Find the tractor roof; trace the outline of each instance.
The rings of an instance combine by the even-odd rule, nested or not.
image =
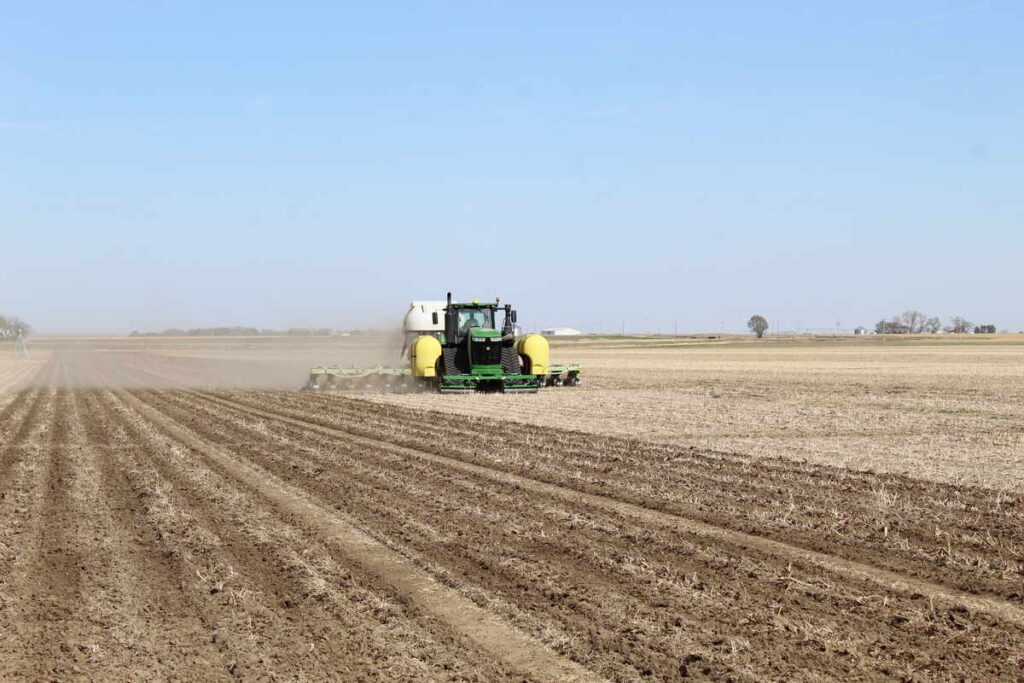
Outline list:
[[[458,308],[496,308],[500,306],[500,304],[496,302],[484,302],[474,301],[472,302],[453,302],[452,306]]]

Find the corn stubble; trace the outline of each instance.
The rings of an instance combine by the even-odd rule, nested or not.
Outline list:
[[[589,370],[586,389],[526,397],[413,395],[371,398],[238,388],[199,382],[202,372],[176,352],[54,347],[31,371],[0,365],[0,677],[79,679],[251,678],[473,680],[919,678],[1015,679],[1024,674],[1024,503],[1020,496],[1020,351],[1015,347],[784,347],[605,348],[595,343],[572,349]]]
[[[624,348],[604,348],[594,343],[555,351],[585,363],[588,381],[582,395],[543,394],[534,402],[515,401],[513,397],[490,396],[475,400],[458,397],[406,396],[377,398],[407,406],[520,421],[558,429],[570,425],[584,431],[669,444],[687,445],[758,458],[782,458],[860,470],[905,474],[934,480],[1024,491],[1024,340],[1010,334],[990,344],[836,343],[772,345],[734,344],[646,348],[640,343]]]

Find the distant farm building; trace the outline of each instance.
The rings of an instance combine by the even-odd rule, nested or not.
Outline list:
[[[541,334],[545,336],[577,336],[582,334],[582,331],[571,328],[551,328],[542,330]]]
[[[854,333],[856,335],[864,335],[869,333],[868,329],[862,326],[858,326],[860,327],[855,328]]]

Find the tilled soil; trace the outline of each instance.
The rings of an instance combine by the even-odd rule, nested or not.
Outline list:
[[[247,679],[614,680],[701,678],[720,679],[1024,679],[1024,501],[998,492],[791,462],[649,444],[567,430],[555,432],[520,423],[437,414],[346,397],[282,392],[180,389],[156,376],[83,354],[56,356],[34,384],[0,399],[0,679]]]

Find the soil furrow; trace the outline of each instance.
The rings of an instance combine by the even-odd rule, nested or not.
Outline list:
[[[141,678],[213,678],[217,672],[226,677],[236,659],[226,644],[214,637],[217,626],[208,611],[194,565],[184,562],[177,530],[160,508],[161,481],[146,470],[139,456],[140,447],[111,416],[98,390],[76,391],[83,408],[83,425],[87,441],[93,445],[97,489],[94,494],[102,500],[105,510],[96,521],[96,534],[104,539],[90,563],[99,589],[91,618],[112,629],[111,655],[101,671],[135,670]]]
[[[80,584],[83,565],[82,548],[74,532],[77,520],[70,497],[71,464],[69,430],[71,404],[70,391],[57,388],[53,406],[54,419],[48,434],[48,440],[40,459],[34,497],[31,550],[22,572],[14,575],[18,594],[33,596],[24,603],[18,618],[24,643],[34,645],[32,668],[36,676],[48,671],[61,676],[78,673],[74,667],[69,669],[53,665],[74,647],[81,648],[82,654],[88,657],[95,651],[96,644],[80,638],[71,626],[82,595]]]
[[[365,569],[371,572],[411,603],[428,612],[514,669],[543,680],[591,680],[595,676],[586,670],[564,659],[525,636],[491,613],[482,609],[456,592],[438,583],[405,559],[358,531],[339,516],[317,505],[307,497],[233,457],[221,449],[202,441],[135,397],[122,391],[120,395],[134,409],[179,441],[185,443],[231,476],[268,500],[283,513],[303,520],[306,527],[317,532]]]
[[[797,462],[780,458],[765,458],[691,447],[669,446],[565,430],[552,440],[545,429],[539,437],[514,421],[459,417],[457,421],[442,413],[413,410],[375,402],[328,395],[277,393],[280,403],[308,409],[316,405],[318,413],[360,419],[372,415],[387,421],[400,418],[402,423],[416,428],[426,442],[439,438],[468,437],[495,450],[519,438],[535,449],[543,450],[554,440],[560,461],[584,470],[595,469],[607,478],[619,473],[607,464],[626,460],[641,473],[655,472],[666,466],[692,465],[699,467],[698,471],[684,470],[687,477],[707,477],[708,483],[728,483],[730,487],[740,484],[745,488],[767,487],[778,493],[780,482],[798,493],[809,488],[808,497],[814,500],[813,488],[846,495],[858,493],[868,496],[876,494],[880,483],[898,484],[902,494],[928,501],[943,500],[949,491],[961,491],[966,494],[998,495],[998,492],[966,487],[951,487],[894,475],[882,475]],[[1012,505],[1000,508],[1002,514],[1014,514]],[[1004,502],[1012,502],[1015,497],[1003,495]],[[791,486],[793,478],[800,482],[800,487]],[[851,503],[860,505],[864,502],[851,498]],[[1017,512],[1017,518],[1024,518],[1024,512]]]
[[[71,530],[69,537],[80,556],[81,584],[70,615],[60,625],[62,633],[61,655],[54,659],[71,671],[79,671],[87,678],[169,679],[227,678],[236,659],[231,651],[211,639],[212,628],[197,615],[205,614],[202,603],[189,596],[187,588],[193,577],[191,569],[173,561],[175,546],[161,535],[162,527],[146,513],[148,499],[131,485],[138,483],[135,446],[124,440],[124,433],[106,419],[97,397],[75,390],[71,410],[70,455],[73,464],[67,495],[70,504],[64,524]]]
[[[502,577],[493,572],[511,561],[488,562],[494,547],[501,547],[510,555],[517,552],[513,545],[517,537],[499,533],[503,528],[520,529],[524,520],[497,520],[472,514],[479,503],[502,506],[506,511],[530,512],[516,492],[483,491],[472,481],[464,492],[457,477],[446,476],[440,487],[431,484],[431,476],[413,461],[412,480],[400,471],[402,462],[377,473],[352,459],[331,469],[345,468],[337,477],[326,475],[325,468],[338,454],[332,451],[323,462],[304,465],[314,482],[302,481],[305,489],[323,493],[321,500],[343,500],[342,507],[382,542],[408,554],[408,548],[394,539],[409,539],[413,528],[426,531],[431,540],[437,540],[429,528],[439,514],[450,518],[462,531],[459,543],[447,543],[442,547],[417,548],[411,559],[420,563],[431,552],[445,561],[445,567],[430,566],[430,570],[446,581],[448,570],[481,574],[473,588],[462,591],[481,605],[500,608],[496,610],[538,638],[565,653],[570,648],[569,637],[552,619],[537,619],[535,611],[516,610],[510,601],[486,595],[503,582],[513,592],[533,591],[538,599],[546,603],[553,573],[575,573],[568,583],[579,586],[586,585],[588,593],[604,593],[606,604],[616,604],[624,615],[628,605],[635,604],[636,612],[648,608],[631,595],[630,581],[609,581],[601,574],[595,575],[588,558],[546,558],[540,563],[550,565],[539,582],[522,575]],[[296,480],[294,468],[302,466],[302,446],[289,442],[277,442],[265,450],[240,440],[226,430],[244,433],[250,424],[230,425],[215,419],[213,427],[197,424],[181,405],[190,399],[183,394],[169,405],[167,392],[146,393],[142,399],[182,423],[187,423],[209,442],[229,445],[232,451],[288,480]],[[602,601],[579,601],[574,607],[574,620],[586,621],[588,607]],[[442,503],[444,499],[466,501],[466,508]],[[531,539],[524,553],[531,554],[541,539]],[[640,661],[632,672],[650,668],[650,662]],[[669,664],[666,669],[674,673],[679,663]],[[484,531],[492,537],[481,540],[479,532]],[[618,652],[605,658],[620,661]],[[677,611],[676,620],[686,616]],[[606,665],[601,672],[610,675]],[[321,450],[314,444],[311,450]]]
[[[39,387],[20,389],[0,411],[0,468],[7,466],[9,453],[18,447],[24,436],[28,431],[36,427],[36,419],[44,394],[41,383]],[[39,372],[40,378],[45,380],[50,377],[55,370],[52,361]],[[5,471],[0,469],[0,482],[6,480]]]
[[[266,613],[250,580],[238,574],[234,567],[234,557],[216,530],[217,525],[210,525],[197,518],[189,501],[151,462],[154,452],[153,444],[139,439],[140,426],[125,418],[106,392],[100,392],[97,404],[108,428],[130,448],[109,448],[107,453],[125,473],[126,484],[137,500],[163,551],[171,560],[169,568],[173,583],[181,591],[187,612],[199,621],[192,640],[209,645],[206,650],[218,663],[209,669],[209,676],[226,679],[236,675],[266,675],[268,666],[265,645],[260,639]]]
[[[178,422],[192,424],[210,441],[232,444],[232,450],[336,504],[386,538],[411,548],[425,566],[471,587],[482,603],[499,606],[505,601],[531,616],[550,620],[567,641],[562,646],[594,667],[601,656],[603,674],[619,678],[622,664],[634,665],[633,676],[648,670],[661,677],[681,665],[669,653],[687,652],[712,666],[718,678],[742,673],[744,654],[715,652],[722,633],[732,633],[775,667],[775,675],[787,677],[801,670],[839,671],[851,666],[834,652],[876,648],[859,666],[879,667],[861,671],[895,670],[900,666],[877,652],[922,651],[924,643],[899,642],[908,635],[883,628],[876,646],[853,635],[872,631],[887,619],[920,621],[920,598],[875,595],[871,584],[787,566],[776,558],[723,544],[680,537],[675,530],[655,532],[631,517],[596,513],[553,496],[523,495],[521,489],[484,478],[455,475],[443,467],[426,467],[410,458],[389,453],[387,444],[374,445],[339,437],[329,447],[302,426],[282,430],[280,422],[258,420],[252,411],[196,406],[193,395],[155,391],[143,397]],[[808,654],[809,632],[798,625],[816,622],[833,647]],[[790,588],[811,592],[816,608],[789,601]],[[359,463],[379,462],[384,470],[376,480],[360,470]],[[1011,630],[994,640],[1020,641],[1020,631]],[[956,657],[978,662],[978,653],[959,652]],[[630,622],[632,635],[622,636],[621,623]],[[573,543],[563,547],[554,539],[571,536]],[[722,595],[732,595],[728,602],[707,606]],[[688,623],[684,633],[670,624]],[[770,614],[771,604],[787,615]],[[223,415],[236,412],[234,425]],[[447,530],[434,530],[443,518]],[[943,629],[932,620],[926,628]],[[739,594],[736,585],[751,584]],[[954,610],[952,619],[966,617]]]
[[[668,394],[652,410],[684,409],[650,420],[686,440],[715,444],[720,450],[638,441],[640,430],[614,424],[618,438],[588,418],[573,392],[524,398],[481,396],[457,405],[433,397],[389,403],[384,398],[211,388],[259,383],[255,350],[204,358],[193,340],[168,341],[165,354],[149,352],[150,340],[128,344],[141,352],[117,352],[124,342],[89,340],[43,350],[28,364],[0,363],[0,679],[128,680],[496,680],[588,678],[668,680],[683,676],[721,680],[1020,679],[1024,670],[1024,498],[999,491],[832,467],[826,453],[815,464],[729,452],[733,442],[789,427],[790,445],[824,425],[850,444],[875,447],[850,435],[891,433],[905,445],[927,448],[922,424],[950,430],[948,449],[972,429],[998,439],[986,461],[1009,471],[1020,417],[1005,400],[1013,391],[989,392],[989,424],[960,424],[957,416],[909,417],[901,435],[898,400],[877,427],[838,417],[833,402],[800,417],[740,393],[696,407]],[[554,429],[558,422],[528,411],[561,405],[591,432]],[[959,408],[937,392],[924,403],[905,402],[907,411]],[[434,410],[474,406],[481,412],[459,417]],[[768,418],[763,430],[739,405]],[[636,401],[624,408],[642,422]]]
[[[45,389],[37,412],[22,440],[19,449],[20,459],[11,463],[11,470],[5,479],[11,484],[0,500],[0,635],[0,674],[7,676],[42,676],[45,672],[38,655],[52,652],[56,645],[52,640],[39,637],[47,627],[47,586],[37,574],[48,571],[48,558],[41,556],[43,539],[50,530],[45,527],[43,512],[47,506],[46,489],[52,467],[55,428],[58,418],[55,405],[56,389]]]
[[[477,420],[476,436],[465,438],[466,446],[453,441],[453,434],[467,434],[467,426],[438,434],[437,423],[451,422],[443,416],[334,397],[276,393],[281,402],[300,405],[315,402],[335,413],[356,412],[345,426],[376,438],[364,425],[368,416],[357,412],[366,409],[388,425],[389,440],[414,445],[420,450],[442,451],[446,454],[583,490],[753,534],[771,536],[792,545],[868,563],[967,592],[987,592],[1014,600],[1023,600],[1019,586],[1024,578],[1024,530],[1018,501],[994,493],[990,511],[964,505],[967,500],[980,500],[975,491],[961,491],[924,482],[906,481],[814,466],[801,477],[793,476],[794,463],[774,462],[791,479],[785,487],[765,488],[749,485],[767,478],[765,473],[742,462],[728,478],[700,483],[702,474],[686,468],[681,474],[668,470],[640,474],[650,461],[675,469],[681,458],[664,447],[650,453],[650,446],[577,434],[563,447],[516,437],[508,423]],[[627,477],[626,462],[609,464],[606,451],[639,450],[644,457],[629,460]],[[721,458],[714,454],[692,454],[681,459],[704,462],[704,469],[722,469]],[[492,459],[475,457],[497,438],[502,447]],[[584,437],[585,454],[571,456],[575,437]],[[902,500],[915,486],[919,488],[916,500]],[[595,467],[587,461],[598,463],[599,474],[580,474]],[[621,485],[611,485],[617,474]]]
[[[18,457],[18,451],[28,432],[38,427],[37,418],[45,396],[45,391],[41,389],[26,390],[21,391],[13,402],[7,406],[0,418],[0,481],[6,481],[6,469],[10,467],[12,461]]]
[[[483,466],[405,445],[388,444],[397,451],[413,457],[443,464],[465,471],[484,475],[496,480],[516,485],[526,490],[560,496],[570,501],[607,509],[663,526],[670,526],[692,534],[717,539],[743,547],[754,548],[799,562],[813,564],[852,578],[870,580],[882,586],[908,593],[919,593],[956,605],[962,605],[974,611],[986,611],[1012,623],[1024,625],[1024,609],[1012,602],[968,593],[841,557],[802,548],[768,538],[738,531],[636,505],[605,496],[589,493]],[[380,439],[370,439],[353,431],[324,426],[314,419],[303,419],[292,414],[257,408],[219,396],[203,395],[209,400],[227,405],[241,405],[253,414],[266,418],[287,421],[335,438],[342,437],[374,445],[380,443]]]
[[[267,509],[264,501],[242,491],[194,455],[189,445],[149,421],[128,418],[139,413],[120,401],[114,410],[162,477],[171,483],[197,523],[207,528],[215,526],[234,573],[233,580],[246,582],[254,593],[240,606],[253,614],[255,638],[273,638],[273,642],[262,641],[284,670],[336,671],[337,675],[379,678],[414,678],[484,680],[509,677],[509,672],[487,664],[486,653],[464,650],[446,634],[440,642],[416,626],[418,621],[387,600],[349,570],[332,562],[315,538],[311,540]],[[225,586],[223,591],[244,591],[236,586]]]
[[[765,487],[752,484],[765,476],[751,465],[731,465],[712,454],[699,455],[700,467],[681,465],[675,449],[623,443],[618,439],[577,434],[566,444],[534,439],[518,425],[477,419],[478,438],[467,434],[465,426],[437,433],[441,416],[376,405],[361,413],[367,402],[343,399],[320,404],[319,416],[285,410],[327,427],[338,427],[373,439],[386,432],[389,441],[573,488],[753,534],[766,536],[805,548],[885,568],[967,592],[980,592],[1024,602],[1024,501],[1000,492],[978,490],[816,466],[799,476],[792,474],[784,483]],[[275,394],[275,403],[298,406],[309,404],[288,394]],[[608,457],[607,449],[632,447],[633,455]],[[708,470],[723,473],[710,480],[702,474]],[[580,454],[576,437],[589,449]],[[246,395],[235,395],[236,400],[247,400]]]

